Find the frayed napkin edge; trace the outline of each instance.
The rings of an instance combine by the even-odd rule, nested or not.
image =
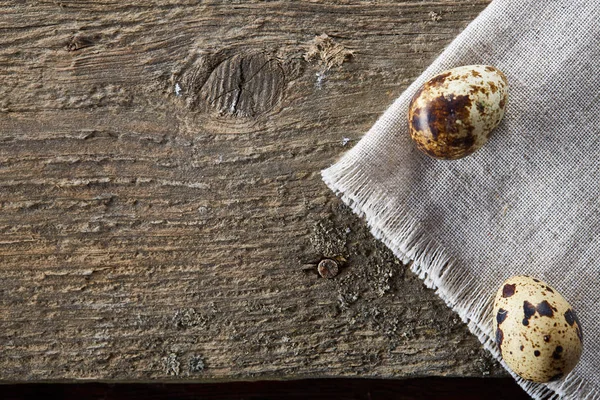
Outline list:
[[[492,336],[492,296],[489,291],[478,287],[476,280],[469,280],[444,249],[420,229],[417,221],[412,219],[404,212],[392,207],[392,204],[383,193],[377,193],[369,184],[369,176],[358,169],[354,160],[355,154],[351,149],[336,163],[320,172],[325,184],[347,205],[359,216],[365,219],[372,235],[384,243],[405,265],[411,262],[410,269],[422,279],[427,287],[435,290],[436,294],[456,313],[483,345],[526,392],[534,399],[571,399],[580,398],[600,400],[600,393],[579,377],[569,375],[563,380],[545,384],[540,384],[525,380],[514,373],[503,361]]]

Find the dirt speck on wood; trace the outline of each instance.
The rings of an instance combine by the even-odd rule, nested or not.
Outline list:
[[[164,358],[163,359],[163,363],[166,375],[177,376],[180,374],[180,363],[176,354],[172,353]]]
[[[435,22],[437,22],[441,20],[442,18],[442,16],[438,13],[434,11],[430,11],[429,14],[430,19]]]
[[[197,373],[202,372],[205,368],[205,364],[203,359],[202,356],[196,355],[195,355],[190,358],[188,365],[190,374],[191,373]]]

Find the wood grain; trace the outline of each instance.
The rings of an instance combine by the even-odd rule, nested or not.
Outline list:
[[[312,376],[475,376],[503,374],[454,314],[368,233],[368,229],[321,182],[319,172],[360,139],[386,107],[487,4],[488,0],[329,2],[268,2],[165,0],[148,2],[108,1],[7,1],[0,3],[0,379],[4,381],[51,381],[79,379],[121,381],[157,379],[194,380],[281,378]],[[341,273],[331,280],[318,277],[315,264],[325,256],[341,261]],[[305,57],[326,36],[344,56],[337,63],[331,54]]]

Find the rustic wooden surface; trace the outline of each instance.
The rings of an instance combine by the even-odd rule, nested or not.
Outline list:
[[[324,2],[263,2],[178,0],[134,1],[13,1],[0,2],[0,381],[49,381],[79,379],[122,381],[157,379],[209,381],[219,379],[297,378],[305,376],[364,376],[375,377],[503,375],[499,366],[486,355],[476,339],[445,305],[368,233],[368,229],[323,184],[318,173],[354,144],[393,100],[486,5],[489,0]],[[313,264],[324,256],[345,259],[340,274],[331,280],[318,277]]]

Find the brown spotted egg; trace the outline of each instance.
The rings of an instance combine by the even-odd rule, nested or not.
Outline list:
[[[582,327],[572,307],[556,290],[543,281],[527,276],[516,276],[504,281],[496,296],[494,306],[494,324],[495,340],[505,362],[515,373],[525,379],[536,382],[548,382],[561,379],[575,367],[582,353]]]
[[[438,74],[425,83],[413,97],[409,106],[408,118],[410,135],[419,149],[430,156],[440,159],[458,159],[471,154],[480,148],[487,142],[491,132],[496,127],[503,117],[508,95],[508,84],[505,75],[495,67],[483,65],[470,65],[455,68]]]

